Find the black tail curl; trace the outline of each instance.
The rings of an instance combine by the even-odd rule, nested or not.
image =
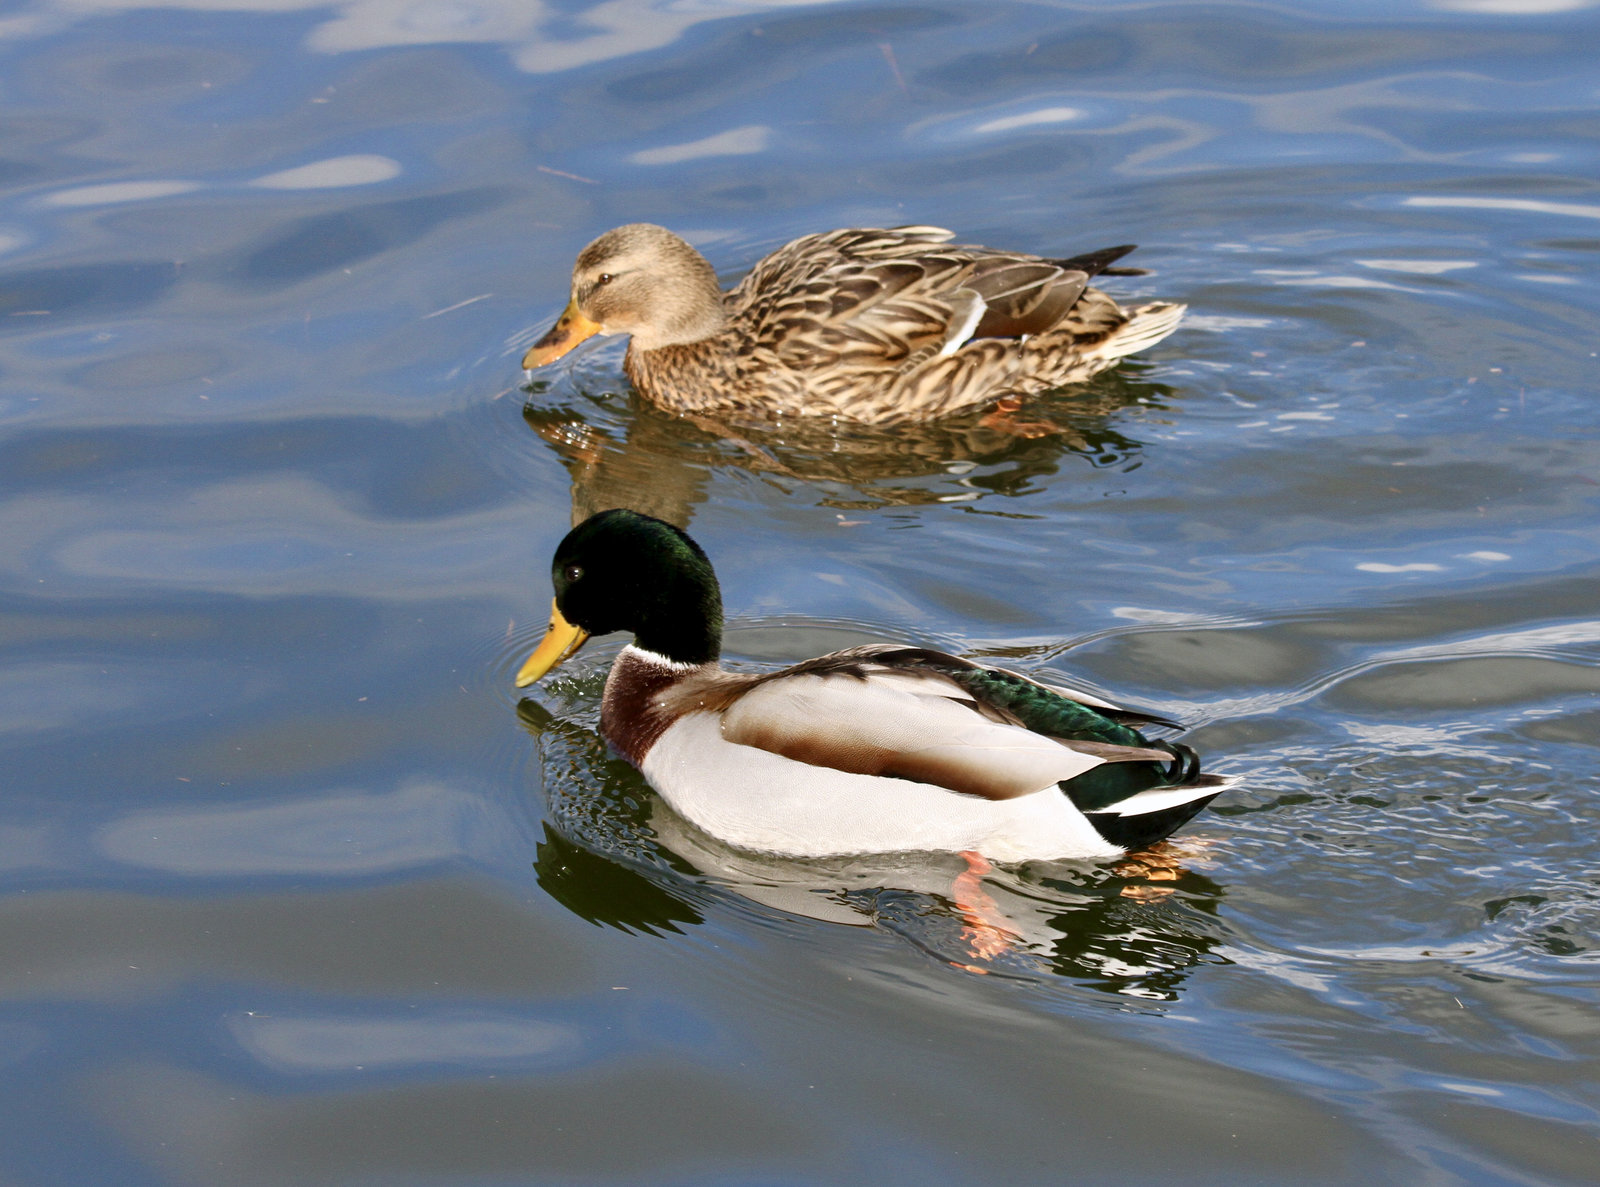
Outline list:
[[[1198,754],[1188,745],[1163,739],[1150,742],[1151,748],[1164,750],[1173,756],[1164,773],[1164,786],[1171,788],[1194,788],[1199,792],[1191,799],[1151,812],[1127,815],[1118,814],[1114,807],[1085,813],[1086,818],[1105,841],[1131,851],[1145,848],[1167,837],[1195,816],[1230,784],[1228,777],[1202,773]],[[1208,794],[1204,789],[1216,788]]]

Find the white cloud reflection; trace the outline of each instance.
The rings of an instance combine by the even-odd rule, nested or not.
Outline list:
[[[327,159],[275,172],[250,181],[252,187],[279,190],[307,190],[365,186],[391,180],[401,174],[403,167],[394,159],[376,154],[353,154]],[[207,188],[210,183],[181,179],[149,179],[85,185],[67,188],[48,194],[38,200],[46,207],[77,208],[147,201],[190,193]],[[6,238],[0,234],[0,252],[6,249]]]
[[[1468,260],[1415,260],[1393,259],[1357,259],[1357,263],[1369,268],[1420,275],[1439,275],[1449,272],[1477,267],[1477,262]]]
[[[1600,5],[1600,0],[1429,0],[1429,7],[1445,10],[1492,15],[1532,15],[1553,14],[1579,11]]]
[[[1053,106],[1028,112],[997,118],[980,124],[971,130],[976,134],[993,134],[1042,125],[1051,125],[1074,121],[1082,118],[1084,113],[1080,109],[1063,106]]]
[[[400,175],[402,166],[394,159],[376,154],[354,154],[324,160],[276,172],[254,180],[249,184],[259,188],[297,190],[336,188],[368,185],[390,180]]]
[[[1395,574],[1411,572],[1442,572],[1446,569],[1440,564],[1429,562],[1394,563],[1378,562],[1362,562],[1354,566],[1358,571],[1383,574]]]
[[[396,1017],[376,1017],[325,1015],[293,1016],[274,1011],[270,1016],[248,1014],[231,1018],[228,1025],[236,1040],[260,1062],[281,1072],[320,1073],[458,1063],[478,1065],[486,1061],[526,1063],[570,1062],[584,1052],[584,1037],[576,1028],[539,1019],[459,1013]]]
[[[349,791],[264,805],[187,807],[135,812],[106,825],[95,832],[94,845],[103,855],[124,864],[192,877],[259,875],[367,875],[434,864],[462,853],[479,800],[465,791],[418,778],[384,794]]]
[[[174,499],[125,499],[113,512],[91,494],[30,493],[0,502],[0,580],[52,579],[60,590],[153,585],[172,590],[234,592],[251,597],[314,593],[408,600],[516,589],[517,563],[506,553],[506,525],[518,522],[523,510],[513,502],[455,515],[417,520],[395,520],[369,515],[311,477],[289,474],[262,479],[243,478],[202,487]]]
[[[86,185],[61,190],[41,198],[43,205],[58,207],[81,207],[118,204],[156,199],[191,192],[201,188],[201,183],[183,180],[146,180]]]
[[[707,22],[768,11],[844,2],[840,0],[605,0],[586,9],[566,10],[539,0],[345,0],[331,4],[323,0],[56,0],[42,15],[0,21],[0,37],[37,36],[70,21],[123,12],[154,9],[268,14],[332,9],[332,18],[316,26],[306,38],[309,49],[327,53],[446,43],[504,44],[518,67],[530,73],[552,73],[659,48],[680,39],[691,27]]]
[[[1410,207],[1435,208],[1484,209],[1539,213],[1593,219],[1600,219],[1600,205],[1519,198],[1464,196],[1432,196],[1423,195],[1406,197],[1401,204]]]
[[[770,139],[772,129],[763,125],[749,125],[732,129],[688,143],[655,147],[634,153],[629,160],[638,165],[663,165],[716,156],[745,155],[765,151]]]

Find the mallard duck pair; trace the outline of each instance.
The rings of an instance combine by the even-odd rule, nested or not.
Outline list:
[[[1174,723],[938,651],[904,646],[856,647],[763,675],[735,674],[718,666],[723,612],[717,580],[706,554],[681,529],[634,511],[609,509],[586,519],[559,546],[551,569],[555,592],[549,632],[516,677],[525,688],[571,655],[593,634],[632,632],[605,682],[600,730],[684,818],[716,838],[743,848],[795,858],[938,850],[1001,861],[1110,858],[1154,843],[1181,826],[1233,781],[1203,772],[1192,749],[1139,731]],[[876,424],[935,416],[1080,380],[1171,334],[1185,307],[1162,302],[1126,312],[1087,282],[1132,249],[1122,246],[1063,261],[949,245],[950,232],[931,227],[837,231],[798,239],[763,260],[726,296],[707,261],[683,240],[659,227],[638,223],[603,234],[578,255],[567,311],[523,359],[527,368],[546,364],[596,332],[632,335],[624,368],[644,396],[673,410],[831,416]]]
[[[624,369],[640,393],[660,406],[681,413],[747,413],[766,418],[820,416],[874,424],[930,419],[1085,380],[1128,355],[1155,345],[1174,331],[1186,306],[1160,301],[1127,311],[1088,282],[1134,249],[1123,245],[1061,260],[950,243],[952,232],[928,226],[839,230],[802,237],[765,256],[735,289],[723,294],[710,263],[684,240],[662,227],[640,223],[614,228],[585,247],[574,265],[570,302],[555,325],[525,354],[528,370],[550,363],[595,333],[630,335]]]

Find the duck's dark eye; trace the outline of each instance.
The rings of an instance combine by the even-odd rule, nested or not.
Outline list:
[[[595,282],[595,287],[600,287],[609,284],[614,278],[612,274],[606,273],[602,273],[597,278]]]
[[[583,576],[583,570],[581,566],[572,564],[565,567],[563,571],[563,576],[569,584],[577,582]]]

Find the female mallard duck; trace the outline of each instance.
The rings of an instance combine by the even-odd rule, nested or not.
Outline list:
[[[769,416],[816,415],[879,424],[934,417],[1087,379],[1129,354],[1156,344],[1175,330],[1186,306],[1158,301],[1127,312],[1087,282],[1134,248],[1122,246],[1061,260],[948,244],[953,233],[933,226],[838,230],[799,238],[762,259],[736,288],[723,294],[710,263],[685,241],[659,225],[631,224],[609,231],[582,249],[574,268],[570,302],[556,324],[523,357],[525,369],[547,365],[596,332],[632,335],[623,368],[642,394],[668,410],[682,412],[747,411]]]
[[[767,674],[735,674],[718,666],[723,614],[718,583],[706,555],[684,532],[664,522],[627,509],[594,514],[566,535],[553,560],[554,603],[548,633],[515,678],[525,688],[575,652],[590,635],[626,630],[635,636],[612,665],[603,694],[601,731],[681,815],[710,835],[744,849],[800,857],[915,851],[969,852],[996,860],[1108,858],[1152,844],[1187,821],[1234,780],[1201,773],[1195,752],[1181,744],[1145,738],[1134,725],[1172,723],[933,650],[889,644],[852,648]]]

